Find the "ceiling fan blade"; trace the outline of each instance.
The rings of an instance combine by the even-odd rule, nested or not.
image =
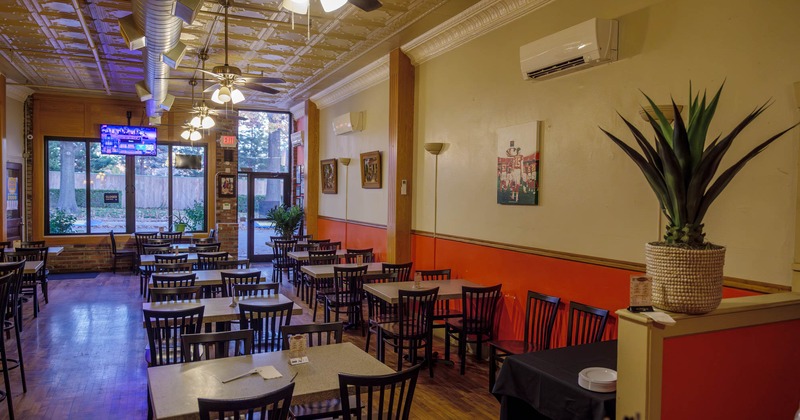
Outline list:
[[[378,0],[348,0],[349,3],[367,12],[375,10],[382,7],[382,3]]]
[[[215,78],[221,80],[223,79],[223,76],[219,75],[219,74],[208,71],[201,69],[196,69],[196,70],[206,74],[210,75]]]
[[[241,80],[245,83],[285,83],[285,80],[280,78],[266,77],[242,77],[238,79]]]
[[[156,77],[153,79],[160,80],[191,80],[194,78],[190,77]]]
[[[212,92],[220,87],[220,85],[221,84],[217,83],[209,87],[204,90],[203,93],[208,93]]]
[[[279,92],[278,90],[270,87],[256,84],[252,84],[246,83],[244,84],[239,85],[241,86],[250,89],[265,93],[274,94]]]

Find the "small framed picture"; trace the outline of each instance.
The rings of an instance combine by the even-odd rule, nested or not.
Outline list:
[[[232,175],[220,174],[218,177],[217,187],[218,191],[218,197],[225,198],[231,198],[236,197],[236,182],[237,184],[236,176]]]
[[[322,193],[329,194],[338,194],[338,182],[337,159],[320,160],[321,166],[321,177]]]
[[[373,151],[360,154],[362,188],[369,189],[381,189],[381,176],[382,172],[380,151]]]

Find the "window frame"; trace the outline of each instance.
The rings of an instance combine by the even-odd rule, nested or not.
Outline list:
[[[91,144],[100,142],[100,138],[90,138],[59,136],[44,136],[44,150],[45,156],[43,168],[44,184],[44,235],[64,237],[75,236],[99,236],[108,235],[108,232],[93,233],[91,227],[91,190],[90,186],[91,172]],[[85,158],[85,167],[84,178],[87,186],[85,190],[86,232],[72,233],[51,233],[50,228],[50,183],[49,146],[51,142],[66,142],[83,143]],[[173,205],[173,176],[174,171],[173,146],[203,148],[203,192],[204,214],[203,226],[201,230],[187,231],[187,233],[202,232],[208,230],[210,205],[208,196],[209,174],[208,170],[209,156],[209,147],[208,143],[190,144],[185,144],[169,142],[161,142],[158,146],[167,146],[168,162],[167,180],[168,186],[168,216],[169,226],[173,225],[174,212]],[[135,185],[136,175],[135,156],[125,155],[125,190],[123,194],[125,202],[125,234],[136,232],[136,196]]]

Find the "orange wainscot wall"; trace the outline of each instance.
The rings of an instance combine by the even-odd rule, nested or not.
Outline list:
[[[791,419],[796,410],[800,395],[798,380],[800,376],[800,359],[797,354],[800,347],[800,319],[768,324],[665,339],[663,349],[663,362],[661,410],[661,418],[665,420],[690,419]],[[736,399],[738,394],[747,394],[747,398]]]
[[[359,249],[372,248],[377,261],[385,261],[386,257],[387,234],[385,228],[361,225],[359,224],[341,222],[320,217],[318,221],[318,238],[329,239],[342,242],[342,248]]]

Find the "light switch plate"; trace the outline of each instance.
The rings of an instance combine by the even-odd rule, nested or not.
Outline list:
[[[229,203],[223,203],[223,210],[230,210],[231,208],[231,204]]]
[[[400,190],[401,195],[407,195],[407,179],[406,181],[405,179],[401,181],[401,192]]]

